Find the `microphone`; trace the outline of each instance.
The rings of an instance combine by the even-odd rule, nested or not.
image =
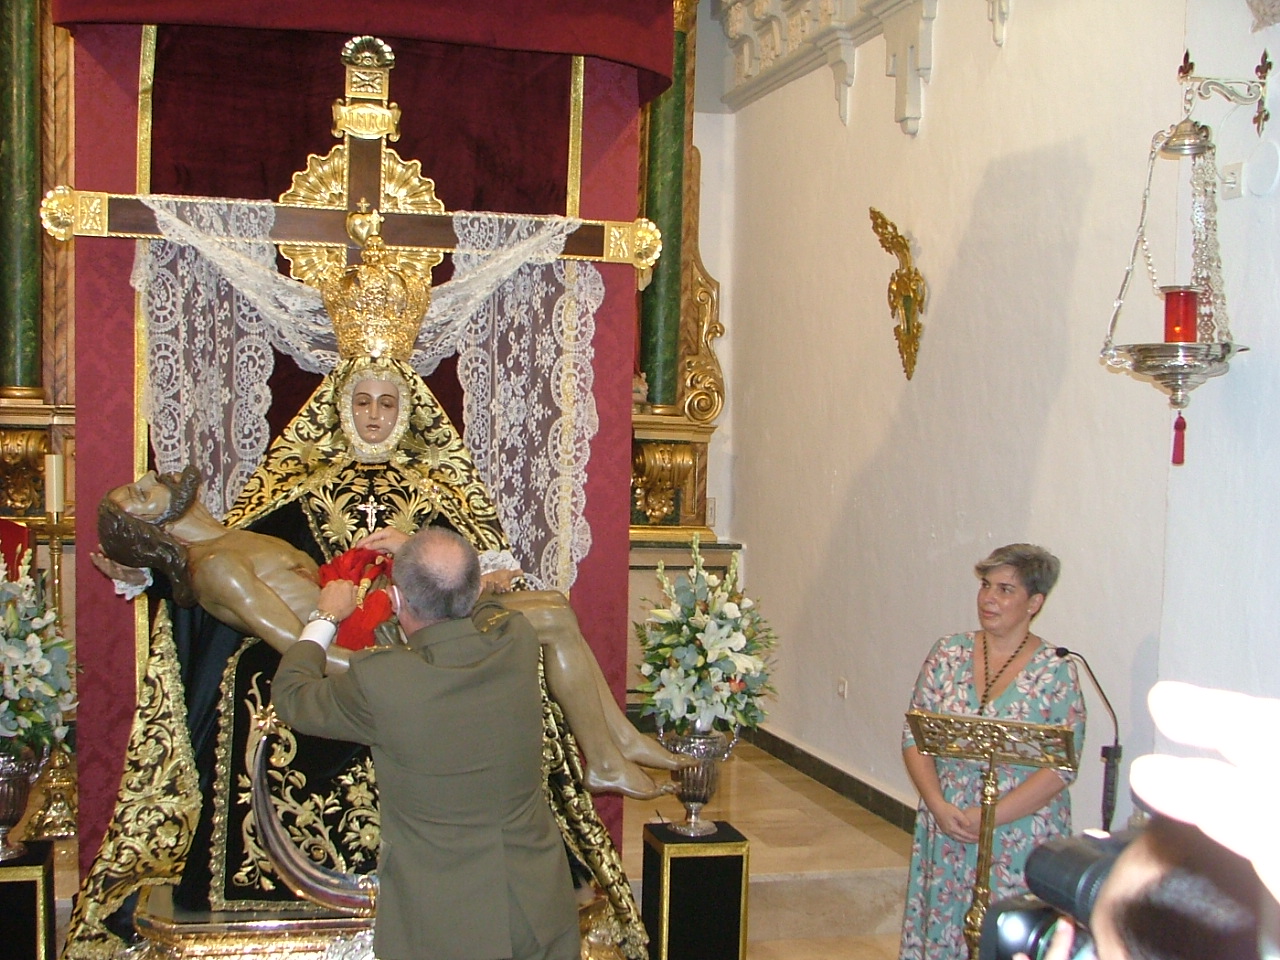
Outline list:
[[[1107,697],[1085,657],[1081,654],[1064,647],[1057,647],[1054,652],[1058,658],[1074,658],[1082,664],[1112,720],[1114,733],[1113,745],[1101,747],[1101,757],[1104,763],[1104,779],[1102,803],[1102,829],[1109,832],[1116,805],[1116,796],[1122,752],[1116,715]]]

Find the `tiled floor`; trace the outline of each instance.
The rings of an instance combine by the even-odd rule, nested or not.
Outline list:
[[[748,838],[750,879],[748,960],[888,960],[897,956],[897,939],[910,850],[910,836],[748,743],[737,745],[732,758],[723,765],[719,793],[703,812],[704,818],[728,821]],[[683,819],[683,807],[672,797],[654,801],[626,801],[624,808],[624,866],[632,880],[641,876],[644,822]]]
[[[748,838],[750,879],[748,960],[893,960],[897,955],[898,930],[910,850],[910,836],[752,745],[742,742],[722,768],[719,792],[704,811],[704,818],[728,821]],[[624,867],[634,883],[642,876],[643,825],[650,820],[683,820],[683,808],[673,797],[657,800],[624,802]],[[64,914],[74,888],[75,840],[59,842],[56,896]]]

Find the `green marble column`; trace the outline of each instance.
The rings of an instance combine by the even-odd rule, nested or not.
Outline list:
[[[38,0],[6,0],[0,19],[0,132],[0,256],[0,397],[41,397],[41,251],[38,213],[41,183],[40,121],[40,44],[38,28]]]
[[[649,123],[648,161],[646,175],[646,216],[661,229],[663,249],[649,285],[643,293],[641,307],[641,367],[647,378],[649,402],[656,406],[674,405],[677,401],[681,295],[685,116],[687,32],[677,28],[675,33],[673,79],[672,86],[651,104]]]

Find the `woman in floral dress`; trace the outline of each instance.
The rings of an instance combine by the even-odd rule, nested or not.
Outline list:
[[[1038,546],[1014,544],[999,548],[974,568],[980,580],[977,602],[980,630],[938,639],[920,670],[910,707],[936,713],[1069,726],[1073,730],[1077,757],[1084,743],[1085,707],[1074,664],[1057,656],[1053,647],[1031,632],[1031,623],[1058,578],[1059,560]],[[975,882],[984,766],[977,761],[938,759],[920,754],[909,728],[904,728],[903,749],[905,765],[920,795],[900,950],[901,960],[961,960],[969,955],[963,929]],[[1070,798],[1066,790],[1074,775],[1045,768],[1005,765],[998,768],[998,800],[992,850],[991,901],[1027,892],[1023,874],[1028,853],[1048,838],[1071,834]]]

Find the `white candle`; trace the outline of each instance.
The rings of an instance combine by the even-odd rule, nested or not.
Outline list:
[[[63,456],[59,454],[45,454],[45,500],[46,512],[50,514],[60,514],[64,512],[65,506],[65,477]]]

